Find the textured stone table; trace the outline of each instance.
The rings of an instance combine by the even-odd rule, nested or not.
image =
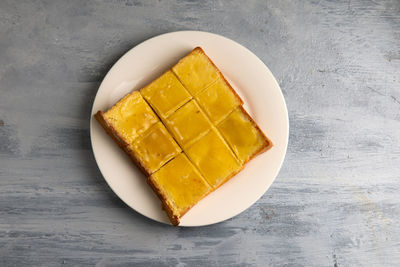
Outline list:
[[[269,266],[400,266],[400,1],[288,1],[110,1],[3,1],[0,7],[0,266],[112,265],[137,266]],[[134,212],[113,194],[102,177],[92,155],[88,128],[91,105],[99,85],[107,71],[117,59],[133,46],[158,34],[178,30],[201,30],[222,34],[248,47],[268,65],[280,84],[287,101],[290,118],[290,141],[284,166],[272,187],[255,205],[235,218],[215,225],[197,228],[175,228],[154,222]]]

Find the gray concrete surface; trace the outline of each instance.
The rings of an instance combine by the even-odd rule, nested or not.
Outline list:
[[[322,1],[165,1],[22,1],[2,0],[0,7],[0,266],[78,266],[87,265],[112,266],[400,266],[400,1],[370,1],[366,0]],[[178,30],[202,30],[224,35],[248,47],[268,65],[280,84],[287,101],[291,127],[289,148],[283,168],[270,190],[252,207],[238,216],[222,223],[201,228],[174,228],[151,221],[131,210],[114,195],[104,181],[92,156],[88,126],[91,105],[99,85],[107,71],[118,58],[136,44],[159,34]]]

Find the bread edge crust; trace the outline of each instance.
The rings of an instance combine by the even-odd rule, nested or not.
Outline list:
[[[210,189],[208,193],[201,197],[198,202],[190,206],[181,212],[177,215],[175,214],[168,204],[167,199],[167,198],[161,191],[153,180],[152,176],[148,176],[147,182],[152,189],[160,200],[161,201],[162,209],[164,209],[170,221],[173,226],[177,226],[180,224],[180,220],[192,207],[196,205],[203,199],[215,190],[210,186],[209,185]],[[206,182],[205,178],[203,178]]]
[[[105,117],[104,118],[104,114],[100,109],[94,116],[95,118],[100,124],[104,129],[106,132],[117,144],[130,158],[139,168],[142,172],[144,174],[148,177],[151,175],[149,170],[143,165],[141,163],[139,159],[134,152],[134,151],[129,148],[128,143],[124,141],[124,140],[109,122],[108,123]]]
[[[272,142],[261,129],[251,116],[250,116],[246,110],[243,106],[240,106],[241,111],[242,111],[256,129],[263,137],[266,142],[266,144],[254,152],[247,160],[243,162],[243,165],[245,165],[255,157],[267,151],[273,147],[273,143]]]
[[[178,216],[174,214],[173,210],[171,209],[167,203],[167,198],[153,181],[151,176],[148,176],[146,180],[149,186],[150,186],[161,202],[162,209],[165,211],[170,221],[173,226],[178,226],[180,222],[180,218],[189,210],[189,208],[183,212],[184,213],[178,215]]]
[[[203,49],[199,46],[193,49],[188,55],[192,53],[197,50],[198,51],[206,56],[206,57],[209,61],[215,68],[219,74],[222,79],[223,79],[230,89],[240,102],[240,105],[235,108],[240,108],[243,112],[249,119],[259,133],[263,136],[264,140],[266,140],[266,145],[261,147],[261,148],[254,152],[247,160],[243,162],[243,166],[244,165],[250,161],[256,156],[265,152],[273,147],[273,143],[260,128],[256,122],[254,120],[248,113],[243,106],[244,102],[243,101],[237,93],[236,91],[230,84],[226,79],[220,70],[216,65],[208,56]],[[235,110],[233,108],[232,112]],[[223,119],[219,121],[220,123]],[[234,174],[235,176],[238,172]],[[231,178],[227,179],[228,180]]]
[[[243,105],[244,103],[243,101],[236,91],[227,80],[223,74],[213,61],[211,59],[199,45],[198,47],[194,48],[189,54],[195,51],[198,51],[203,54],[214,67],[219,75],[237,99],[239,101],[240,105]],[[207,88],[208,86],[207,87],[200,91],[199,93]],[[211,85],[210,83],[209,87]]]

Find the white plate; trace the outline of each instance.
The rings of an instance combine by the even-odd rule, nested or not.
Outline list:
[[[118,60],[105,77],[96,95],[92,110],[92,115],[99,110],[105,111],[113,105],[122,97],[130,91],[139,89],[172,66],[181,58],[197,46],[201,46],[219,68],[244,101],[246,109],[274,144],[273,148],[265,153],[258,156],[248,163],[242,172],[237,175],[217,190],[206,197],[188,212],[181,220],[181,226],[201,226],[220,222],[235,216],[248,208],[258,200],[270,186],[279,172],[285,156],[288,140],[288,133],[289,129],[287,108],[280,88],[273,75],[260,59],[247,49],[234,41],[212,33],[193,31],[183,31],[164,34],[150,39],[134,47]],[[169,223],[168,218],[160,207],[160,202],[147,184],[145,177],[123,152],[105,132],[92,116],[90,126],[92,146],[95,158],[102,174],[113,191],[129,206],[141,214],[154,220],[165,223]]]

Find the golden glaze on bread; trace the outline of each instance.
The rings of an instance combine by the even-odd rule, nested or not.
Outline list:
[[[133,143],[129,145],[130,150],[134,153],[141,163],[149,173],[153,173],[163,166],[167,162],[172,159],[182,151],[181,149],[161,122],[158,122],[151,127],[142,135],[137,138]]]
[[[159,198],[168,217],[174,226],[178,225],[182,216],[192,207],[208,194],[222,185],[243,169],[245,164],[257,155],[271,148],[272,144],[243,107],[243,101],[211,60],[199,46],[161,76],[138,92],[128,94],[107,112],[98,111],[94,116],[106,131],[131,158],[147,176],[147,182]]]
[[[191,94],[193,96],[200,92],[204,89],[210,85],[220,77],[220,73],[213,63],[209,59],[201,48],[198,47],[193,50],[186,56],[179,61],[174,67],[173,65],[172,71],[174,72],[185,87]]]
[[[165,124],[170,131],[181,147],[185,147],[197,139],[209,130],[211,129],[212,125],[208,118],[201,109],[195,100],[191,100],[178,110],[170,116],[164,120]]]
[[[175,225],[179,224],[179,219],[193,206],[197,203],[205,196],[210,193],[212,189],[193,164],[189,160],[184,153],[181,153],[148,178],[148,182],[156,192],[156,193],[163,203],[171,222]]]
[[[165,118],[174,112],[184,104],[192,98],[188,91],[185,89],[173,72],[169,70],[145,87],[139,91],[146,100],[157,113],[161,118]]]
[[[189,147],[184,149],[189,158],[200,171],[208,182],[213,188],[218,188],[221,184],[225,182],[227,178],[232,176],[232,174],[237,173],[242,167],[232,151],[220,135],[215,129],[212,129]]]
[[[232,112],[222,121],[216,126],[220,131],[222,135],[232,149],[239,160],[244,163],[248,162],[252,158],[263,150],[268,148],[273,145],[270,140],[269,140],[255,123],[242,106],[240,106]]]

